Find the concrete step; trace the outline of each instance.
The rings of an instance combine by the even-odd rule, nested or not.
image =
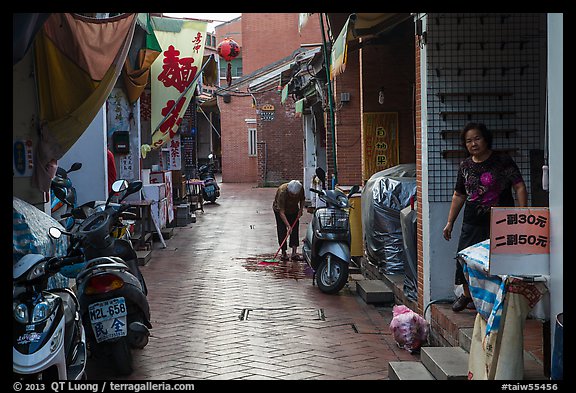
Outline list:
[[[430,372],[421,362],[417,361],[397,361],[393,362],[389,362],[388,367],[388,375],[390,380],[435,380],[434,376]]]
[[[383,281],[379,280],[362,280],[357,282],[356,287],[357,292],[367,304],[374,303],[394,303],[394,293]]]
[[[468,354],[462,347],[421,347],[421,363],[431,372],[435,379],[440,380],[467,380],[468,368]]]
[[[161,229],[161,233],[164,240],[170,239],[173,235],[174,229],[173,227],[168,227]],[[155,241],[159,241],[161,239],[160,238],[157,232],[153,232],[153,238]]]
[[[459,329],[459,346],[469,353],[470,351],[472,336],[473,332],[473,328],[463,328]]]
[[[138,265],[140,266],[144,266],[148,264],[151,258],[152,251],[150,250],[142,250],[140,251],[136,251],[136,253],[138,257]]]

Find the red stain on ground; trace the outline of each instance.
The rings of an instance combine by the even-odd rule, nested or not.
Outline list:
[[[249,271],[264,271],[272,274],[277,278],[300,279],[307,278],[311,278],[313,274],[313,270],[303,261],[280,260],[276,261],[273,259],[274,255],[260,255],[260,256],[244,258],[235,258],[241,260],[244,268]]]

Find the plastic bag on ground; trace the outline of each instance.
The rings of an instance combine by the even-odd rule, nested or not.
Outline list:
[[[393,308],[393,317],[389,327],[392,334],[399,347],[407,350],[412,353],[419,351],[421,346],[426,343],[428,339],[429,329],[428,323],[424,318],[407,307],[403,305],[395,305]]]

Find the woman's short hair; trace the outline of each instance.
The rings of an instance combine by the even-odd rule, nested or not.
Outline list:
[[[302,188],[302,184],[297,180],[291,180],[288,184],[287,188],[290,193],[294,195],[298,194]]]
[[[466,132],[472,129],[476,129],[479,131],[486,142],[489,149],[493,148],[492,147],[492,132],[488,129],[484,123],[469,122],[463,129],[460,135],[462,147],[467,151],[466,144]]]

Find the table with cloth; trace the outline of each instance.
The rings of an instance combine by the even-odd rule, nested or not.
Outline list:
[[[523,333],[525,321],[531,311],[538,305],[538,310],[548,291],[544,282],[539,282],[528,278],[509,275],[490,275],[488,271],[490,251],[490,240],[485,240],[460,251],[457,255],[457,259],[461,262],[477,312],[470,349],[468,371],[468,379],[515,380],[523,380],[524,365],[523,356],[524,352]],[[546,319],[544,312],[536,318]]]

